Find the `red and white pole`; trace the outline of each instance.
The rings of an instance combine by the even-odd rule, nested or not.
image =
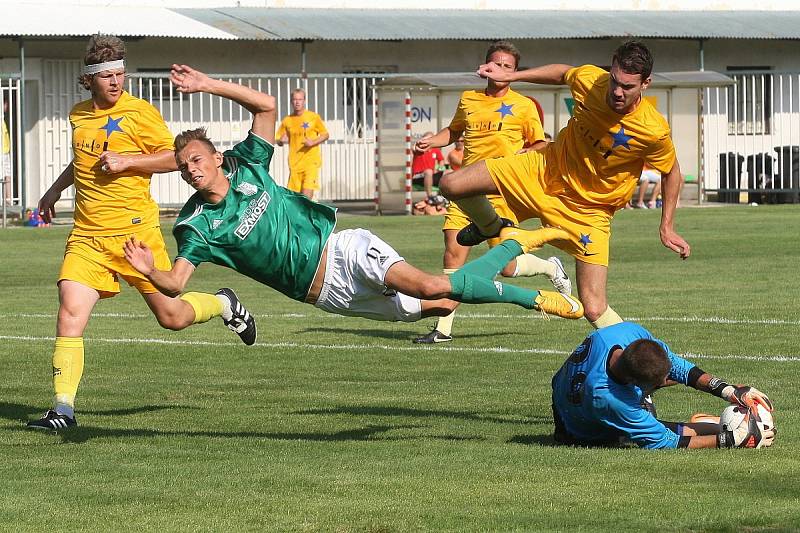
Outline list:
[[[411,94],[407,91],[405,95],[405,153],[406,157],[405,176],[405,210],[406,214],[412,214],[412,156],[411,115]]]
[[[375,182],[374,197],[374,206],[376,214],[380,214],[380,161],[379,138],[379,99],[376,97],[374,101],[374,147],[374,178]]]

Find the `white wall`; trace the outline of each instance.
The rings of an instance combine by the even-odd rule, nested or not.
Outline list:
[[[396,42],[320,41],[307,44],[307,71],[313,73],[334,73],[356,69],[384,67],[398,72],[461,72],[473,70],[483,59],[488,41],[446,41],[433,40]],[[301,60],[299,43],[266,41],[242,42],[146,38],[128,42],[128,70],[133,73],[140,69],[165,69],[173,62],[186,62],[210,73],[298,73]],[[704,43],[706,69],[724,71],[731,66],[767,66],[779,71],[800,71],[800,59],[795,41],[739,40],[715,40]],[[517,40],[522,56],[521,67],[554,62],[572,64],[592,63],[607,66],[614,50],[622,40]],[[697,102],[694,90],[675,91],[672,110],[673,136],[684,173],[697,175]],[[699,65],[699,43],[692,40],[646,40],[656,59],[656,71],[695,70]],[[79,59],[84,53],[86,38],[66,40],[25,40],[29,80],[39,80],[40,58]],[[568,118],[563,100],[567,93],[522,91],[537,96],[546,111],[545,130],[552,134],[565,125]],[[0,71],[18,71],[18,43],[9,39],[0,39]],[[457,95],[443,95],[438,103],[442,110],[431,129],[437,129],[446,125],[455,108]],[[38,184],[38,163],[28,159],[29,184]],[[35,147],[38,138],[31,123],[29,148]],[[38,110],[32,108],[28,120],[36,120]],[[34,196],[39,192],[31,190],[29,198]],[[660,108],[666,116],[667,108]]]

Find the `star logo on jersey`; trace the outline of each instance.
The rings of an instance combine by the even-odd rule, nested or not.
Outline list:
[[[303,122],[301,127],[305,130],[308,130],[306,129],[310,128],[310,124],[307,122]]]
[[[501,103],[501,104],[500,108],[495,112],[499,112],[501,115],[501,119],[505,118],[505,116],[509,115],[514,116],[513,112],[512,111],[513,104],[509,104]]]
[[[125,116],[115,119],[109,115],[106,125],[100,128],[106,132],[106,137],[109,138],[114,131],[124,132],[123,131],[119,124],[124,117]]]
[[[246,196],[251,196],[257,192],[258,190],[256,186],[250,183],[246,182],[242,182],[234,189]]]
[[[611,148],[612,150],[618,146],[624,146],[625,148],[630,150],[630,147],[628,143],[633,137],[625,134],[624,126],[620,126],[619,132],[614,133],[610,133],[613,139],[613,144]]]

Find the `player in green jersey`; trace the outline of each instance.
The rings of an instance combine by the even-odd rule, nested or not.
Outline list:
[[[267,171],[273,154],[276,112],[274,97],[235,83],[214,80],[186,65],[172,65],[171,79],[180,93],[206,92],[236,101],[253,114],[252,128],[246,139],[224,153],[218,152],[202,128],[183,132],[175,140],[176,159],[183,178],[197,191],[183,207],[173,230],[179,249],[173,268],[167,272],[156,269],[149,248],[134,238],[125,244],[125,258],[164,294],[180,295],[199,263],[210,262],[236,270],[293,298],[332,313],[382,320],[413,321],[426,317],[448,315],[458,303],[510,303],[567,318],[579,318],[584,314],[580,301],[556,292],[525,289],[493,281],[510,259],[567,235],[555,227],[529,231],[508,227],[504,233],[505,242],[449,276],[427,274],[407,263],[392,247],[368,231],[360,229],[335,232],[335,209],[315,202],[276,184]]]

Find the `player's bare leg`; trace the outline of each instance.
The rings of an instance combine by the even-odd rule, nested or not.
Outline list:
[[[74,401],[83,372],[84,362],[83,334],[93,309],[100,297],[97,290],[77,282],[69,280],[61,280],[58,285],[59,289],[59,308],[56,329],[56,340],[52,359],[54,396],[54,407],[46,412],[40,419],[28,422],[27,427],[33,429],[54,431],[71,428],[77,425],[74,413]]]
[[[440,183],[440,191],[446,198],[456,201],[461,209],[465,212],[473,223],[460,231],[458,239],[460,244],[471,246],[478,244],[487,238],[496,236],[504,225],[509,225],[510,221],[500,218],[485,195],[490,194],[498,194],[499,192],[491,177],[484,161],[478,161],[443,177]],[[477,235],[463,238],[473,233]]]
[[[604,327],[623,321],[607,304],[607,282],[608,270],[607,266],[591,264],[576,260],[576,275],[578,286],[578,295],[584,306],[585,318],[596,328]]]
[[[187,302],[178,298],[169,297],[159,292],[154,293],[141,294],[156,318],[160,326],[166,329],[177,331],[185,328],[191,325],[195,319],[195,312],[191,305]]]

